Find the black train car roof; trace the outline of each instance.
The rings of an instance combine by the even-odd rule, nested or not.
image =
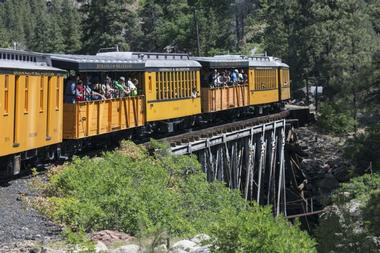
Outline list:
[[[162,53],[140,52],[109,52],[105,53],[100,53],[96,55],[101,56],[116,57],[124,59],[138,59],[142,60],[145,64],[145,70],[150,71],[170,71],[179,70],[184,71],[194,69],[200,69],[202,66],[198,62],[191,59],[189,57],[187,54],[175,53],[176,54],[168,53]]]
[[[138,59],[128,59],[117,57],[94,55],[75,55],[55,54],[51,54],[50,56],[54,67],[60,68],[68,70],[74,70],[80,72],[98,72],[121,71],[144,71],[145,67],[145,63]]]
[[[38,53],[24,51],[18,50],[4,49],[0,49],[0,72],[5,73],[13,73],[17,74],[25,73],[31,74],[36,73],[36,74],[41,73],[60,73],[62,74],[67,72],[64,70],[52,67],[49,57],[45,55]]]
[[[192,57],[192,59],[199,62],[204,67],[213,69],[224,68],[248,68],[249,66],[249,61],[246,59],[240,56],[234,55],[219,55],[221,56],[207,57]]]

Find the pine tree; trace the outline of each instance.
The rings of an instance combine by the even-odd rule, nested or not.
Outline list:
[[[9,33],[9,38],[12,43],[15,43],[20,46],[25,45],[26,40],[25,37],[23,23],[23,17],[24,16],[16,14],[19,13],[24,7],[24,1],[20,1],[10,0],[1,5],[3,9],[4,7],[4,25],[8,31]],[[10,15],[10,13],[15,14],[17,15]]]
[[[128,49],[128,45],[125,39],[125,27],[127,15],[126,5],[128,1],[124,0],[99,0],[97,1],[92,1],[85,5],[82,9],[84,16],[82,23],[83,33],[84,52],[89,53],[96,53],[101,48],[113,47],[113,46],[117,45],[123,49]]]
[[[52,5],[48,7],[44,1],[37,0],[32,8],[36,8],[36,24],[34,28],[33,39],[30,47],[33,51],[54,53],[63,52],[64,49],[63,41],[60,24],[59,26],[58,11],[59,7],[57,2],[52,2]]]
[[[141,29],[144,35],[141,39],[142,43],[141,51],[145,51],[149,52],[154,51],[158,51],[159,48],[163,48],[162,46],[156,37],[158,34],[156,31],[157,27],[161,25],[163,17],[163,8],[158,4],[157,4],[155,0],[145,0],[141,7],[140,6],[139,15],[141,19],[141,24],[142,22]]]
[[[62,30],[62,34],[65,53],[74,53],[80,51],[81,47],[81,37],[80,16],[77,9],[76,9],[72,0],[63,0],[61,9],[60,14],[60,26]]]

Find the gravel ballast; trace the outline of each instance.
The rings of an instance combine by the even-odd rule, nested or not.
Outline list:
[[[6,252],[6,250],[17,246],[21,241],[43,242],[57,238],[62,230],[46,218],[39,214],[36,210],[29,206],[22,200],[24,196],[31,196],[35,194],[31,189],[30,184],[31,180],[30,176],[25,178],[16,179],[9,182],[3,183],[0,186],[0,252]]]

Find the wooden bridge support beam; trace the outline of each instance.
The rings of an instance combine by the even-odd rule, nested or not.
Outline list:
[[[197,155],[200,161],[209,181],[219,180],[224,181],[229,188],[241,190],[243,197],[248,200],[254,200],[258,203],[263,204],[272,204],[274,213],[278,215],[282,212],[286,213],[286,192],[285,175],[286,170],[285,155],[286,129],[286,120],[280,120],[245,129],[238,130],[232,133],[224,133],[209,138],[203,139],[178,147],[173,147],[171,152],[183,154],[191,152]]]

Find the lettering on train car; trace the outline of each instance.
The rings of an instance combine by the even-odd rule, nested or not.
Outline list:
[[[176,72],[185,71],[189,71],[192,69],[188,68],[159,68],[158,71],[161,72]]]
[[[34,138],[38,136],[37,132],[31,132],[33,133],[29,133],[29,138]]]
[[[48,76],[63,76],[64,74],[55,73],[51,72],[39,71],[41,72],[27,71],[8,71],[6,72],[11,74],[18,75],[25,75],[40,76],[43,72],[43,75]]]
[[[97,64],[96,67],[96,69],[129,69],[134,68],[134,65],[130,64]]]

